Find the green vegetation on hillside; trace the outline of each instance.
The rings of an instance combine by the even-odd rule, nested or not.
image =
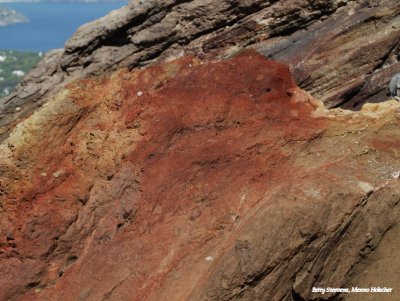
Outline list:
[[[30,70],[35,66],[42,57],[43,53],[31,52],[24,52],[4,50],[0,50],[0,98],[5,96],[9,94],[13,89],[21,80],[24,74]]]

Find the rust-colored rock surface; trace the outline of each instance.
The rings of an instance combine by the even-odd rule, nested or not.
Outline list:
[[[398,231],[400,190],[399,183],[399,146],[400,105],[396,101],[366,106],[359,112],[323,109],[321,104],[296,86],[286,66],[266,59],[254,52],[246,52],[228,61],[204,61],[190,57],[131,71],[124,69],[109,75],[72,82],[34,113],[16,126],[0,146],[0,300],[125,301],[168,300],[321,300],[321,295],[310,292],[313,286],[347,287],[370,279],[366,271],[385,256],[388,235],[396,238]],[[393,260],[385,262],[393,269],[375,269],[373,277],[376,286],[392,286],[395,292],[379,300],[396,300],[399,296],[399,257],[393,256]],[[327,293],[322,297],[339,301],[340,295]]]
[[[20,120],[31,114],[66,84],[74,80],[113,71],[123,67],[131,69],[153,63],[190,54],[203,58],[228,58],[249,47],[254,48],[267,57],[289,65],[299,86],[330,107],[358,109],[365,103],[387,100],[387,87],[391,77],[399,71],[400,15],[400,2],[396,0],[276,0],[272,1],[256,0],[147,0],[143,1],[132,1],[126,6],[100,19],[83,26],[67,41],[64,48],[48,53],[35,69],[30,72],[12,94],[0,101],[0,141],[6,138],[10,129]]]

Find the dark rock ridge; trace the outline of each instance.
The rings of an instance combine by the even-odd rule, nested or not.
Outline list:
[[[400,103],[394,100],[366,104],[358,111],[347,111],[341,108],[328,109],[311,95],[297,86],[296,81],[331,108],[340,105],[357,109],[362,103],[386,100],[385,90],[391,75],[398,72],[399,1],[255,1],[168,0],[164,1],[135,1],[124,8],[79,29],[62,50],[50,52],[2,104],[0,157],[0,300],[15,301],[222,301],[312,301],[399,300],[400,174]],[[313,287],[348,287],[385,286],[394,289],[392,294],[366,295],[311,292]]]
[[[138,70],[120,70],[110,75],[75,81],[52,97],[32,115],[18,124],[0,147],[0,300],[21,301],[96,301],[223,300],[276,301],[321,300],[321,294],[312,293],[311,287],[335,287],[362,286],[373,277],[374,285],[391,286],[395,294],[379,296],[379,300],[397,300],[400,292],[398,238],[398,228],[400,204],[399,117],[400,103],[393,100],[378,104],[366,104],[360,112],[350,112],[339,109],[325,110],[322,104],[297,87],[286,66],[266,59],[255,52],[246,52],[230,60],[210,62],[188,57]],[[326,292],[322,300],[339,300],[349,297]]]
[[[121,67],[133,68],[145,65],[157,60],[170,59],[188,53],[211,58],[228,57],[247,47],[253,47],[270,58],[289,64],[300,86],[325,103],[327,107],[359,108],[364,102],[376,102],[386,99],[386,88],[391,75],[399,71],[398,54],[400,34],[399,0],[289,0],[281,1],[249,0],[153,0],[149,1],[135,1],[105,17],[81,27],[66,44],[65,48],[51,52],[33,71],[28,74],[13,94],[2,100],[0,106],[3,138],[12,122],[31,113],[64,85],[72,80],[111,71]],[[22,107],[17,113],[14,107]]]

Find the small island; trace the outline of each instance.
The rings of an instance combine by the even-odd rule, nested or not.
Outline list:
[[[7,26],[12,24],[21,23],[26,23],[30,21],[27,17],[16,11],[11,9],[5,8],[0,7],[0,27],[3,26]]]

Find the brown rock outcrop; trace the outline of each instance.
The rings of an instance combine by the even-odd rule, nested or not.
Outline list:
[[[387,244],[385,237],[396,234],[399,217],[399,116],[400,104],[396,102],[366,105],[359,113],[337,109],[328,111],[308,94],[297,87],[287,67],[252,52],[246,52],[230,60],[209,62],[189,57],[139,70],[120,70],[110,75],[75,81],[59,92],[28,118],[17,125],[0,146],[0,300],[131,300],[329,300],[339,300],[340,295],[329,293],[323,295],[310,293],[313,286],[345,287],[366,277],[363,271],[376,263],[369,253]],[[383,287],[387,274],[377,269],[374,278]],[[390,297],[397,298],[400,287],[396,286]],[[400,266],[395,257],[392,266]],[[398,272],[391,277],[398,280]]]
[[[327,107],[359,108],[364,102],[379,102],[386,98],[386,88],[391,76],[399,70],[398,56],[400,36],[399,0],[287,0],[283,1],[243,0],[149,0],[145,1],[133,1],[125,7],[89,24],[82,26],[66,44],[64,49],[52,52],[26,77],[13,94],[0,102],[0,134],[3,139],[16,121],[29,115],[55,92],[73,80],[126,67],[130,69],[148,64],[156,60],[170,59],[188,53],[210,58],[229,57],[247,47],[253,47],[270,58],[290,65],[300,86],[325,103]],[[15,106],[22,107],[21,111],[15,112]]]

